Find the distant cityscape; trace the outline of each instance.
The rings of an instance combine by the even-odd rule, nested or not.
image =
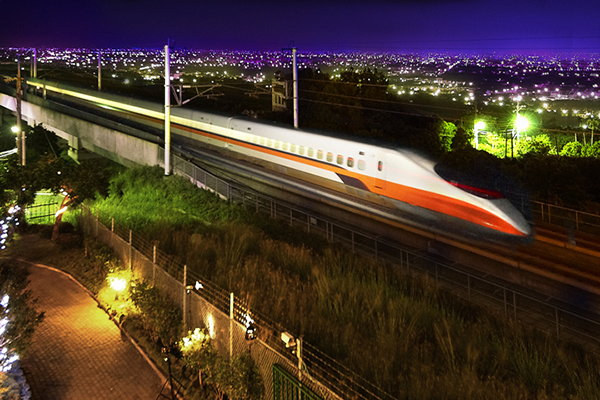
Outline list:
[[[367,68],[376,69],[387,77],[389,84],[388,91],[401,97],[433,96],[445,101],[472,107],[527,107],[529,111],[544,115],[549,113],[559,126],[576,127],[579,121],[600,116],[600,105],[598,101],[600,94],[600,55],[584,57],[546,58],[539,56],[464,56],[437,54],[428,55],[376,53],[299,53],[297,57],[299,70],[310,68],[329,73],[332,78],[339,77],[342,71],[350,69],[359,70]],[[200,81],[239,80],[269,87],[275,72],[290,73],[292,66],[292,52],[259,52],[174,49],[171,55],[171,78],[181,84],[193,84]],[[62,49],[48,48],[36,50],[38,68],[61,67],[83,70],[96,74],[100,55],[103,74],[110,73],[113,79],[123,78],[123,84],[131,83],[127,74],[136,73],[143,81],[160,83],[164,69],[164,54],[162,49]],[[32,49],[16,48],[1,48],[0,61],[6,71],[7,64],[16,65],[18,56],[26,78],[34,55]]]

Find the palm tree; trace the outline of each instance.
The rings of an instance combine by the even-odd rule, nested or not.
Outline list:
[[[586,122],[587,129],[590,129],[591,131],[591,135],[590,144],[593,145],[593,137],[595,128],[597,130],[600,126],[600,119],[589,118]]]

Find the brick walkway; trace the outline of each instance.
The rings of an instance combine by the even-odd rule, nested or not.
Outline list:
[[[32,392],[32,400],[111,399],[156,399],[161,388],[163,381],[156,372],[110,319],[104,311],[97,307],[95,300],[75,282],[59,272],[41,267],[31,266],[29,288],[38,300],[37,309],[46,313],[45,321],[37,327],[30,350],[22,360],[21,364]]]

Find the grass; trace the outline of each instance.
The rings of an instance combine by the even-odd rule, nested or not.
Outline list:
[[[377,386],[400,399],[596,399],[600,393],[599,361],[597,357],[578,347],[491,314],[438,288],[433,282],[402,273],[399,268],[356,256],[343,249],[326,247],[322,242],[263,218],[257,218],[242,208],[217,199],[214,195],[199,190],[177,177],[164,178],[151,168],[123,173],[111,187],[111,197],[94,203],[105,220],[114,216],[117,222],[146,235],[149,240],[160,240],[160,248],[180,257],[190,269],[249,302],[252,309],[276,321]]]

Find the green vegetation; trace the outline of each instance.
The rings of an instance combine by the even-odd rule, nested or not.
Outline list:
[[[182,359],[193,375],[198,375],[197,381],[199,388],[205,390],[209,387],[217,394],[217,399],[222,399],[226,396],[230,399],[259,400],[264,396],[264,386],[257,367],[249,352],[244,352],[233,357],[231,361],[219,356],[207,331],[197,328],[181,340],[179,344],[182,354]]]
[[[27,287],[29,282],[27,269],[9,260],[0,260],[0,316],[0,347],[3,351],[0,355],[0,398],[5,399],[20,398],[21,385],[16,382],[12,369],[12,364],[18,357],[22,357],[27,351],[31,343],[32,337],[36,326],[42,322],[44,316],[44,312],[38,312],[35,307],[36,300],[32,296],[31,292]]]
[[[432,283],[403,273],[396,267],[367,260],[340,249],[292,245],[276,239],[250,223],[248,213],[239,207],[218,200],[212,195],[178,196],[170,190],[161,194],[164,182],[177,181],[176,177],[147,179],[152,169],[127,171],[119,176],[121,192],[111,190],[111,196],[94,204],[103,216],[110,216],[116,203],[122,216],[130,211],[138,216],[125,221],[131,228],[151,232],[149,239],[167,242],[169,246],[161,246],[182,259],[190,269],[248,301],[251,309],[279,322],[365,378],[398,398],[474,399],[496,397],[500,399],[556,399],[563,398],[586,399],[598,393],[600,378],[596,372],[600,364],[595,357],[574,346],[558,341],[547,335],[493,316],[478,307],[452,296]],[[152,224],[141,217],[152,213],[139,213],[140,202],[127,203],[129,187],[140,193],[154,193],[163,200],[162,204],[177,204],[175,217],[183,210],[188,217],[167,226],[169,219],[162,216]],[[171,201],[171,197],[193,201],[187,206]],[[224,224],[216,221],[220,215],[226,216]],[[234,219],[239,215],[241,224]]]

